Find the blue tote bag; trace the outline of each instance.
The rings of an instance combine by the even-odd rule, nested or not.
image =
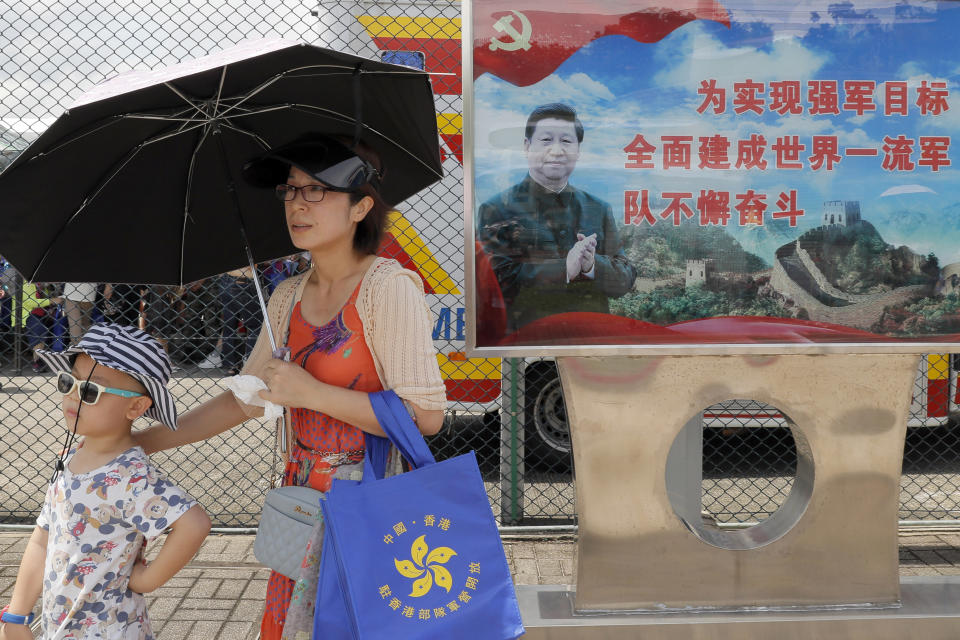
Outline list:
[[[474,640],[503,640],[519,638],[524,632],[512,579],[474,453],[436,462],[401,400],[392,391],[370,394],[371,404],[384,431],[411,466],[410,472],[384,479],[382,461],[366,459],[363,482],[335,481],[322,503],[325,529],[314,621],[314,638],[338,640],[421,639],[445,637],[468,637]],[[370,446],[368,452],[383,451],[383,446]]]

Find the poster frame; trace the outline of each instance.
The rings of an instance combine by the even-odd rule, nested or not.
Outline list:
[[[786,342],[661,343],[559,344],[477,345],[477,327],[478,315],[475,242],[477,238],[474,197],[475,165],[474,161],[475,133],[473,42],[474,36],[474,0],[461,0],[462,12],[461,35],[462,41],[463,158],[465,311],[467,320],[465,329],[467,354],[472,357],[525,357],[588,356],[598,357],[617,356],[659,356],[748,355],[759,356],[841,354],[899,354],[960,353],[960,334],[951,334],[955,341],[946,340],[940,341]]]

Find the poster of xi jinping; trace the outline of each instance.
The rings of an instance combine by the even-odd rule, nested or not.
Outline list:
[[[960,130],[960,3],[905,0],[801,0],[791,3],[756,0],[473,0],[465,29],[473,48],[465,48],[472,82],[466,103],[468,156],[468,246],[473,254],[473,305],[477,348],[619,346],[653,348],[699,345],[715,350],[819,351],[956,350],[960,337],[960,147],[951,137]]]

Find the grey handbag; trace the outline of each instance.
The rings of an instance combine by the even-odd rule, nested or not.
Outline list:
[[[254,554],[258,561],[288,578],[297,579],[309,539],[314,526],[322,519],[319,502],[323,494],[319,491],[308,487],[292,486],[283,486],[267,492],[253,549]]]

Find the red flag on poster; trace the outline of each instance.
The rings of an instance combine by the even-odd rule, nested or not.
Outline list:
[[[600,37],[611,35],[623,35],[645,43],[657,42],[686,23],[699,19],[715,20],[729,27],[729,14],[717,0],[579,0],[568,0],[562,3],[563,12],[557,11],[557,0],[489,0],[482,3],[474,3],[473,65],[475,79],[484,73],[490,73],[518,86],[528,86],[546,77],[583,46]]]

